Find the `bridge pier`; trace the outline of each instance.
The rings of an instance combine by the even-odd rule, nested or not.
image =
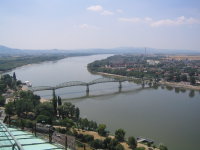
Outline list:
[[[122,89],[122,83],[123,82],[119,81],[119,86],[118,89],[120,93]]]
[[[55,89],[53,87],[52,92],[52,99],[55,97],[53,97],[55,94]]]
[[[87,84],[86,87],[86,96],[89,96],[89,84]]]

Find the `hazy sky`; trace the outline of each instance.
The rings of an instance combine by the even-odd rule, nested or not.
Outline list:
[[[0,45],[3,45],[15,48],[36,49],[51,49],[55,48],[62,49],[98,48],[107,48],[122,47],[126,46],[131,47],[146,47],[171,49],[187,49],[200,50],[200,0],[0,0]]]

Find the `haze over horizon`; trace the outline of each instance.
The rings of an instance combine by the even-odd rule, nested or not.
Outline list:
[[[164,49],[187,49],[200,51],[200,1],[194,0],[170,0],[166,1],[152,0],[122,0],[77,0],[73,1],[65,0],[0,0],[0,45],[4,45],[9,47],[23,49],[77,49],[100,48],[133,47],[148,47]]]

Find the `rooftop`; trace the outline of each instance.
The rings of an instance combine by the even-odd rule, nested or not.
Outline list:
[[[0,121],[0,150],[50,150],[54,149],[55,150],[62,150],[64,149],[61,145],[57,144],[52,144],[45,140],[38,137],[36,137],[32,134],[28,132],[13,128],[8,127]]]

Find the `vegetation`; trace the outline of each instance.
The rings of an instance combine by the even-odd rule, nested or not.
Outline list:
[[[135,149],[137,147],[137,143],[136,139],[132,136],[128,138],[128,144],[131,149]]]
[[[123,129],[119,129],[115,131],[115,137],[118,141],[123,142],[125,137],[125,131]]]
[[[105,124],[99,124],[97,131],[98,131],[99,135],[104,136],[106,136],[106,130],[105,132],[106,126]]]
[[[67,57],[63,55],[38,55],[40,56],[31,55],[29,56],[19,56],[13,57],[15,56],[0,57],[0,71],[5,71],[10,70],[14,68],[22,66],[28,64],[36,63],[46,61],[50,61],[57,60]]]
[[[0,95],[0,107],[5,105],[5,98],[4,97]]]
[[[160,144],[159,147],[160,150],[168,150],[168,148],[162,144]]]

